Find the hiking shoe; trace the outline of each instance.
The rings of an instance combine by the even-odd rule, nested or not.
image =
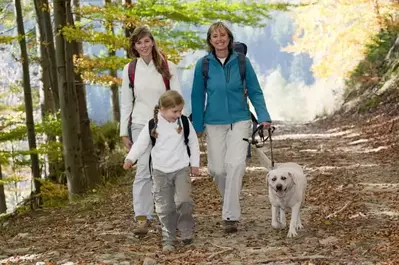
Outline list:
[[[192,243],[193,241],[193,239],[191,238],[187,238],[189,239],[183,239],[182,241],[184,245],[188,245]]]
[[[165,244],[167,245],[164,245],[162,250],[164,253],[168,253],[173,252],[175,251],[175,247],[174,246],[170,244]]]
[[[238,231],[237,225],[238,221],[234,221],[226,220],[224,222],[224,231],[227,233],[234,233]]]
[[[139,216],[135,219],[137,219],[137,223],[136,227],[133,231],[134,234],[138,236],[144,236],[148,233],[150,225],[151,225],[151,221],[149,220],[144,216]]]

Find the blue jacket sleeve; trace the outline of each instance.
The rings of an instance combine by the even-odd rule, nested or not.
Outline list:
[[[264,122],[271,122],[271,119],[267,109],[264,97],[263,92],[260,86],[255,72],[248,58],[246,58],[246,82],[248,94],[250,100],[255,109],[257,116],[258,121],[259,123]]]
[[[202,72],[202,58],[196,64],[194,74],[192,90],[191,96],[192,112],[192,120],[194,128],[197,133],[200,133],[204,131],[204,114],[205,94],[206,94]]]

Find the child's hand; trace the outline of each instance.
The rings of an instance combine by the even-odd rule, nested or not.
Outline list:
[[[132,167],[133,166],[133,162],[131,161],[132,160],[126,159],[124,163],[123,168],[126,170]]]
[[[191,176],[198,176],[199,174],[199,167],[191,167]]]

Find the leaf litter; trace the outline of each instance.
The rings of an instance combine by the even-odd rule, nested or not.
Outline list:
[[[287,230],[275,230],[271,228],[271,213],[265,178],[266,172],[256,157],[251,158],[243,182],[241,197],[242,215],[238,233],[229,235],[222,232],[221,200],[214,182],[207,176],[205,167],[201,171],[202,176],[193,180],[193,195],[195,202],[196,233],[193,244],[187,246],[179,245],[176,252],[168,255],[162,253],[160,225],[155,221],[149,233],[145,238],[137,238],[131,233],[136,224],[133,220],[131,186],[133,178],[131,173],[112,186],[99,198],[81,205],[75,204],[59,208],[46,209],[18,214],[0,225],[0,263],[19,264],[138,264],[151,261],[155,264],[172,264],[177,265],[200,264],[236,265],[268,264],[399,264],[399,186],[399,174],[398,122],[392,122],[392,117],[383,116],[356,120],[336,118],[305,124],[278,123],[273,142],[274,158],[279,162],[293,161],[305,166],[308,182],[306,201],[301,213],[304,226],[296,238],[286,238]],[[380,146],[386,147],[374,152],[360,152]],[[263,151],[269,155],[269,145],[264,145]],[[24,255],[34,257],[28,260],[20,258]],[[305,137],[322,133],[323,137]],[[281,137],[285,135],[298,135],[293,138]],[[339,134],[329,133],[334,131],[343,132]]]

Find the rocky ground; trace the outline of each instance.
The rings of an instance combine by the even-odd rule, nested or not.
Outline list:
[[[17,215],[0,223],[0,264],[180,264],[227,264],[231,265],[270,264],[399,264],[399,167],[398,116],[379,113],[354,119],[335,118],[307,124],[277,124],[273,139],[275,160],[279,162],[294,161],[304,166],[308,181],[306,200],[302,213],[304,227],[295,238],[286,238],[287,230],[274,230],[271,226],[271,215],[265,180],[266,171],[254,156],[248,164],[242,192],[242,217],[237,234],[225,235],[221,228],[221,210],[220,199],[214,183],[206,175],[204,170],[201,178],[193,180],[194,197],[196,202],[195,215],[197,224],[194,244],[187,246],[179,246],[177,253],[166,255],[161,252],[159,227],[156,223],[146,238],[136,238],[131,232],[135,225],[132,215],[131,188],[132,176],[121,178],[117,184],[109,185],[107,191],[66,207],[47,209]],[[262,150],[269,155],[269,149],[267,145]]]

